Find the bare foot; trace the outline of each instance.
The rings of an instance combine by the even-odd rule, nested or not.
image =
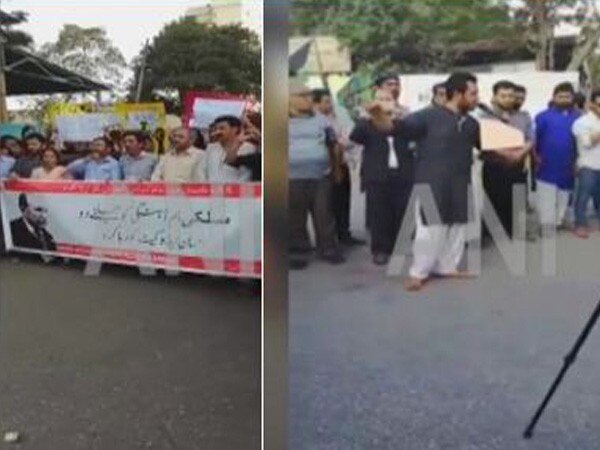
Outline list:
[[[412,277],[408,277],[404,282],[404,286],[407,291],[409,291],[413,292],[421,290],[424,284],[424,280],[417,278]]]
[[[576,237],[583,239],[588,239],[589,237],[589,232],[586,228],[582,227],[576,227],[573,232]]]

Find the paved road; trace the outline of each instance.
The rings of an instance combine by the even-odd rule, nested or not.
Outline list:
[[[386,277],[385,271],[372,265],[366,249],[353,250],[348,263],[337,268],[317,262],[305,271],[290,274],[291,438],[293,450],[401,449],[406,450],[462,449],[493,450],[600,449],[600,323],[595,329],[539,425],[534,441],[522,441],[521,432],[562,364],[563,359],[600,297],[600,232],[590,241],[576,241],[568,234],[561,235],[557,243],[559,277],[545,278],[535,274],[540,258],[540,245],[529,246],[528,277],[512,277],[496,251],[490,247],[483,253],[482,274],[477,280],[434,281],[422,294],[406,294],[399,279]],[[355,228],[361,227],[358,213],[354,220]]]
[[[227,280],[192,276],[143,278],[132,268],[104,268],[100,277],[84,277],[81,264],[69,267],[47,266],[37,261],[24,260],[18,263],[2,258],[0,267],[0,431],[19,430],[25,439],[21,445],[0,444],[0,448],[45,449],[134,449],[138,448],[173,449],[259,449],[260,443],[260,294],[250,286]]]

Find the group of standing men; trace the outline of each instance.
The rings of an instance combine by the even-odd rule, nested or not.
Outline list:
[[[158,158],[144,148],[144,135],[137,131],[126,131],[119,134],[117,143],[111,135],[95,137],[89,144],[88,151],[69,162],[55,146],[50,145],[45,136],[36,132],[27,134],[21,142],[9,135],[1,139],[0,164],[0,178],[29,178],[41,180],[74,179],[89,181],[161,181],[175,183],[214,182],[244,182],[253,181],[259,156],[260,131],[234,116],[223,116],[216,119],[212,126],[210,143],[205,147],[196,145],[192,130],[182,127],[173,129],[169,137],[171,146],[168,152]],[[117,147],[124,151],[115,152]]]
[[[521,131],[524,136],[524,145],[507,149],[482,149],[480,124],[473,113],[480,105],[477,78],[470,73],[458,72],[433,88],[431,105],[412,114],[399,104],[401,84],[398,75],[384,75],[375,82],[375,101],[365,106],[362,116],[348,135],[341,132],[332,109],[330,95],[325,91],[312,92],[300,83],[293,81],[290,93],[290,157],[291,268],[304,268],[309,260],[305,256],[311,249],[306,226],[308,213],[312,214],[316,235],[317,251],[322,258],[336,264],[344,262],[341,243],[360,244],[349,234],[349,177],[344,161],[353,146],[362,146],[361,187],[366,193],[366,219],[373,261],[376,265],[385,265],[389,262],[413,189],[422,184],[432,195],[436,211],[432,215],[418,197],[416,204],[416,229],[413,246],[413,262],[405,285],[408,290],[419,290],[432,276],[461,277],[470,275],[459,269],[467,238],[467,224],[475,219],[469,212],[469,196],[473,184],[472,167],[476,157],[482,161],[483,188],[506,233],[511,237],[515,236],[513,191],[514,185],[531,186],[537,193],[536,209],[544,233],[562,224],[575,178],[579,184],[575,198],[576,221],[575,234],[587,238],[586,207],[591,197],[600,208],[600,149],[600,92],[592,94],[589,112],[581,120],[574,87],[569,83],[562,83],[556,87],[547,110],[532,118],[522,108],[527,93],[525,88],[508,81],[499,81],[494,87],[491,107],[483,108],[479,117],[500,121]],[[527,239],[535,240],[540,230],[527,228]]]

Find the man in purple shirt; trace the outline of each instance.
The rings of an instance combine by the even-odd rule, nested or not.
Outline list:
[[[574,122],[581,115],[574,107],[574,99],[575,91],[571,83],[560,83],[554,90],[552,102],[549,108],[536,116],[536,138],[537,180],[537,197],[540,220],[543,230],[562,226],[569,201],[569,197],[574,185],[574,171],[577,152],[576,142],[571,130]]]

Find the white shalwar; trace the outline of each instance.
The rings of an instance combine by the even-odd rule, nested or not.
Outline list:
[[[556,185],[537,180],[537,203],[540,222],[543,225],[548,225],[557,226],[561,225],[565,217],[569,202],[570,191],[559,189]]]
[[[417,201],[416,209],[416,233],[413,245],[413,262],[409,273],[411,277],[423,280],[432,275],[450,275],[456,272],[464,252],[467,234],[467,224],[439,225],[424,225]]]

